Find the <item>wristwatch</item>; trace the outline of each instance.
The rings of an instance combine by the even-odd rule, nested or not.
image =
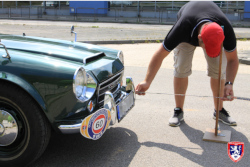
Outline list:
[[[225,83],[225,86],[229,84],[229,85],[233,85],[233,83],[229,81]]]

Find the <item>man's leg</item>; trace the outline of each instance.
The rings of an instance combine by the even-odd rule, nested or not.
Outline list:
[[[186,94],[186,92],[188,85],[188,77],[184,78],[180,78],[174,77],[174,93],[177,94]],[[175,97],[176,108],[180,108],[183,109],[184,104],[185,96],[181,96],[177,95]]]
[[[210,80],[211,88],[213,93],[214,99],[214,112],[213,116],[214,120],[216,118],[217,102],[218,91],[219,89],[218,81],[219,63],[219,57],[215,58],[211,58],[207,56],[205,51],[204,51],[206,59],[207,59],[208,67],[208,72],[207,70],[208,76],[212,77],[211,78]],[[230,116],[228,112],[224,109],[222,100],[220,100],[219,113],[219,120],[228,125],[232,126],[236,126],[237,124]],[[224,88],[225,78],[226,64],[226,60],[225,53],[223,53],[222,62],[222,67],[221,72],[222,70],[221,88],[220,92],[222,98],[224,95]]]
[[[188,83],[188,76],[191,75],[192,71],[191,72],[192,64],[193,54],[196,47],[191,45],[187,43],[180,43],[182,44],[178,45],[174,51],[174,68],[175,66],[174,75],[174,93],[177,94],[185,94],[187,89]],[[175,107],[173,116],[169,119],[169,125],[175,127],[180,125],[180,123],[183,119],[183,111],[185,96],[175,96],[176,109]]]
[[[235,126],[237,125],[236,121],[235,121],[231,118],[229,114],[223,107],[223,102],[220,98],[219,115],[219,120],[223,122],[223,123],[231,126]],[[211,84],[211,88],[213,93],[214,99],[214,104],[215,110],[213,118],[216,119],[217,102],[218,90],[219,90],[218,79],[215,79],[211,77],[211,81],[210,79]],[[224,88],[225,80],[223,80],[225,79],[221,80],[221,97],[223,97],[224,93]]]

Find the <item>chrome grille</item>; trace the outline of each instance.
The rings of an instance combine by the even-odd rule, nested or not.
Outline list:
[[[120,84],[120,80],[122,76],[122,72],[124,71],[122,71],[120,72],[114,76],[103,82],[99,85],[98,90],[98,102],[100,106],[103,106],[104,102],[104,96],[106,91],[110,91],[114,96],[115,99],[118,94],[116,94],[119,89],[121,85]]]

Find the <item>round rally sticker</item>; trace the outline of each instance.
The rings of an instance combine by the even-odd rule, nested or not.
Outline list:
[[[103,108],[99,110],[85,118],[82,123],[80,131],[83,136],[90,139],[96,140],[100,138],[104,133],[109,125],[109,124],[111,120],[111,116],[110,111],[104,108]]]

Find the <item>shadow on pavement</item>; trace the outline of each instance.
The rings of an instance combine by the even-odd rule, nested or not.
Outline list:
[[[108,129],[105,133],[100,139],[96,141],[84,138],[79,134],[70,135],[66,135],[52,134],[50,142],[46,150],[40,159],[38,159],[31,167],[41,167],[48,166],[46,167],[57,166],[64,167],[93,166],[129,166],[136,153],[141,146],[135,133],[128,129],[117,127]]]
[[[183,147],[179,147],[164,143],[159,143],[149,142],[141,143],[144,145],[148,147],[157,147],[164,150],[173,152],[178,154],[190,160],[199,165],[208,167],[215,166],[235,166],[236,164],[236,163],[231,160],[228,155],[227,148],[227,144],[211,142],[203,141],[203,136],[205,132],[204,128],[204,132],[193,128],[184,122],[183,122],[180,127],[181,130],[190,141],[191,142],[196,144],[199,145],[202,150],[202,154],[196,154],[188,150],[193,149],[191,148]],[[249,142],[247,138],[244,134],[241,133],[236,131],[237,127],[235,129],[231,127],[227,126],[223,124],[220,124],[220,128],[223,130],[230,130],[232,134],[231,135],[231,141],[237,141],[244,142],[245,148],[245,152],[243,158],[238,162],[237,163],[237,166],[247,166],[250,162],[249,158],[250,156],[250,146]]]

